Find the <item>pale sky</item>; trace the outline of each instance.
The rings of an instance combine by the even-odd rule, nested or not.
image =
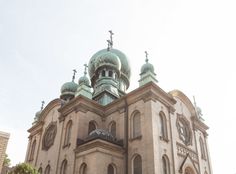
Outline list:
[[[114,47],[125,53],[130,59],[132,74],[130,91],[138,87],[140,69],[145,59],[144,50],[149,51],[149,60],[155,67],[159,86],[167,92],[176,89],[182,90],[193,102],[192,96],[195,95],[198,105],[202,110],[206,124],[210,127],[208,140],[213,170],[214,174],[236,174],[235,160],[236,154],[236,116],[234,111],[236,94],[236,70],[235,66],[236,50],[236,0],[230,0],[91,0],[0,0],[0,127],[0,131],[10,132],[11,136],[8,145],[7,152],[13,164],[24,162],[28,139],[27,131],[30,127],[36,112],[40,109],[41,101],[45,100],[46,104],[60,95],[60,88],[64,82],[71,81],[73,68],[78,70],[76,81],[83,73],[83,64],[88,62],[92,55],[97,51],[107,47],[106,41],[109,37],[108,30],[112,29],[114,33]]]

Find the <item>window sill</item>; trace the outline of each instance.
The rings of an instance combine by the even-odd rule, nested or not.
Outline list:
[[[160,136],[160,140],[164,141],[168,143],[169,142],[168,138],[166,138],[162,136]]]
[[[72,143],[68,143],[68,144],[63,145],[63,150],[65,148],[69,148],[71,144]]]
[[[142,138],[142,135],[141,135],[134,137],[130,139],[130,141],[139,140],[143,139]]]

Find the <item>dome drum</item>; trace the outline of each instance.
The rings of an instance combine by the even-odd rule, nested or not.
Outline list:
[[[93,88],[95,84],[97,79],[99,78],[99,76],[98,72],[102,69],[108,69],[108,68],[116,71],[117,72],[118,80],[119,81],[122,79],[126,85],[125,85],[127,90],[129,86],[130,72],[130,67],[128,59],[126,55],[120,51],[112,48],[108,51],[109,50],[105,49],[99,51],[93,55],[89,62],[88,69],[89,74],[91,79],[91,85]]]

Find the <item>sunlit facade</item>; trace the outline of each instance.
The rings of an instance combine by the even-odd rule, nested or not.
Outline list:
[[[112,32],[108,48],[99,51],[93,55],[85,69],[84,76],[79,79],[77,84],[75,81],[75,76],[73,76],[72,81],[62,85],[60,97],[49,102],[46,107],[37,112],[35,118],[33,125],[28,131],[30,133],[26,161],[34,166],[43,174],[181,174],[212,174],[207,141],[208,136],[207,132],[208,126],[203,122],[201,111],[184,93],[178,90],[167,92],[160,88],[158,83],[153,65],[149,62],[147,52],[146,55],[146,61],[141,68],[140,74],[139,87],[131,92],[127,93],[130,84],[131,66],[126,55],[120,51],[113,48]],[[87,67],[89,73],[90,78],[87,77]]]

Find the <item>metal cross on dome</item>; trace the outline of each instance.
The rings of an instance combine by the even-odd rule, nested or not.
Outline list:
[[[73,69],[73,75],[72,79],[73,83],[75,79],[75,74],[77,73],[76,69]]]
[[[113,38],[114,32],[113,34],[112,30],[109,30],[110,36],[110,43],[111,49],[113,46]]]
[[[87,64],[84,64],[85,70],[84,71],[84,75],[88,74],[87,73],[88,64],[87,66]]]
[[[148,61],[148,55],[149,55],[147,51],[145,51],[145,53],[146,60],[145,60],[147,64]]]
[[[46,101],[42,101],[41,104],[41,110],[43,110],[45,102]]]
[[[109,30],[110,36],[110,40],[107,40],[108,44],[108,46],[107,50],[109,51],[113,46],[113,38],[114,32],[113,34],[112,30]]]

